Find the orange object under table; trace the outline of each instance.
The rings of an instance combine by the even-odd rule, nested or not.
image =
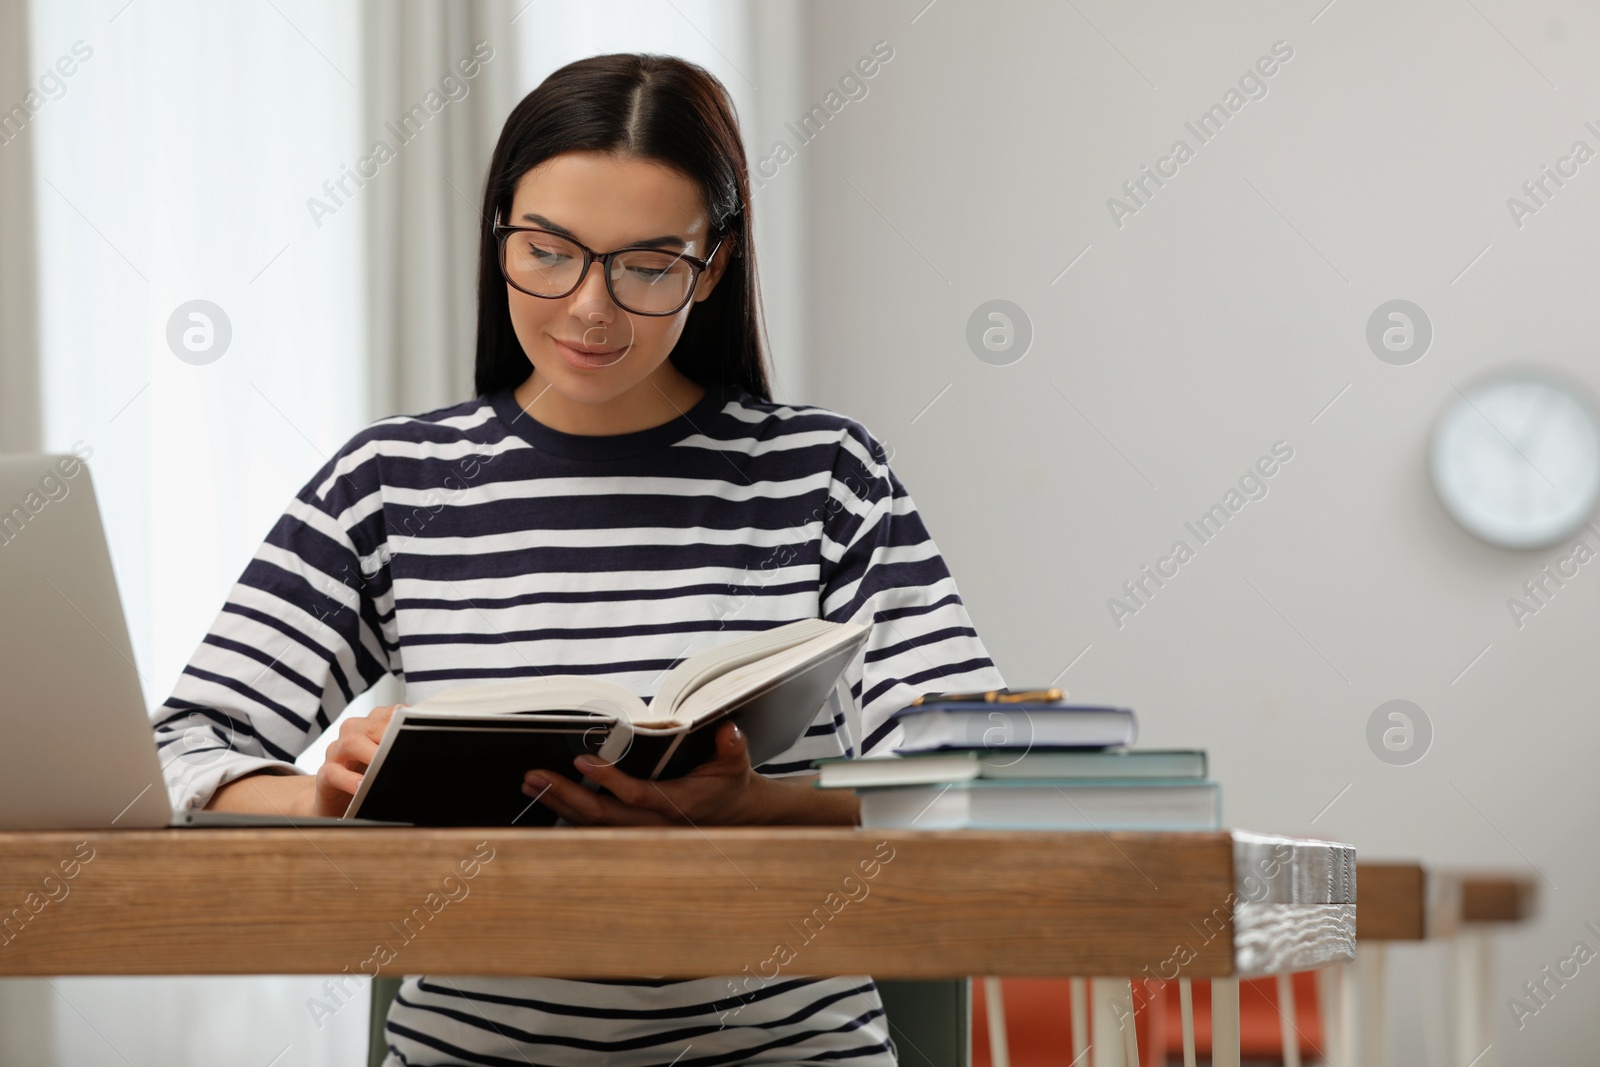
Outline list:
[[[1058,1067],[1071,1060],[1072,1043],[1069,986],[1067,979],[1002,978],[1011,1067]],[[1171,1062],[1181,1063],[1182,1042],[1180,1007],[1177,982],[1135,984],[1135,1022],[1143,1067],[1159,1063],[1154,1050],[1163,1046]],[[1276,1059],[1281,1057],[1281,1025],[1275,977],[1240,981],[1241,1055],[1248,1059]],[[1303,972],[1293,978],[1300,1049],[1303,1060],[1320,1057],[1321,1030],[1317,1010],[1315,973]],[[972,1067],[992,1067],[987,1026],[988,1012],[983,980],[973,979]],[[1210,986],[1204,979],[1192,982],[1197,1055],[1204,1060],[1210,1047]]]

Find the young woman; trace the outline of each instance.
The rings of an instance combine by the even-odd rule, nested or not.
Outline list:
[[[250,563],[154,723],[175,805],[339,815],[358,786],[393,707],[346,721],[314,777],[291,763],[352,700],[389,672],[402,677],[410,703],[462,682],[551,673],[593,673],[648,696],[672,662],[737,634],[809,616],[871,624],[869,645],[846,676],[865,736],[854,738],[838,700],[823,708],[801,742],[771,762],[752,768],[737,729],[724,726],[714,758],[683,779],[647,786],[609,767],[577,766],[612,795],[530,775],[523,791],[573,824],[856,823],[854,797],[809,786],[809,762],[821,756],[888,754],[899,737],[886,717],[925,691],[992,688],[1004,684],[973,629],[952,578],[879,444],[858,422],[816,407],[773,402],[764,364],[748,178],[737,121],[724,87],[701,67],[659,55],[602,55],[555,71],[509,115],[490,165],[482,215],[475,399],[430,413],[381,419],[354,436],[298,493]],[[894,1064],[879,997],[870,977],[798,978],[781,974],[757,987],[741,979],[587,981],[409,976],[386,1024],[391,1064],[717,1065],[749,1062]]]

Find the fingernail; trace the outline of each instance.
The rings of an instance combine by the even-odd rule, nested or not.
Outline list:
[[[548,781],[539,772],[530,772],[525,775],[524,785],[536,788],[542,788],[548,785]]]
[[[582,772],[586,774],[597,768],[599,764],[594,759],[587,755],[580,755],[575,760],[576,767]]]

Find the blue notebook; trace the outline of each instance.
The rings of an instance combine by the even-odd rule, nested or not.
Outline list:
[[[1137,724],[1132,709],[1108,706],[1053,703],[998,703],[974,701],[914,705],[893,713],[890,720],[901,725],[905,734],[896,752],[907,753],[952,748],[983,749],[1102,748],[1131,745],[1137,736]]]

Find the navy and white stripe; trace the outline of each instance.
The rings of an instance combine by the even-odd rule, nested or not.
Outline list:
[[[866,735],[856,743],[838,699],[824,707],[802,741],[758,770],[773,776],[806,772],[815,757],[887,754],[900,738],[887,716],[923,692],[1004,684],[972,626],[948,569],[878,443],[856,422],[817,407],[762,402],[741,391],[712,392],[676,420],[637,433],[592,437],[557,432],[523,413],[508,390],[430,413],[379,420],[353,437],[297,494],[247,567],[168,700],[153,715],[175,806],[203,807],[221,784],[258,770],[294,773],[292,762],[354,698],[391,671],[403,680],[408,704],[463,682],[556,673],[597,675],[648,698],[674,662],[737,634],[811,616],[871,623],[872,637],[845,679]],[[408,978],[389,1020],[390,1063],[710,1065],[739,1062],[893,1062],[876,988],[868,977],[783,979],[736,998],[729,978],[605,982],[424,976]]]

